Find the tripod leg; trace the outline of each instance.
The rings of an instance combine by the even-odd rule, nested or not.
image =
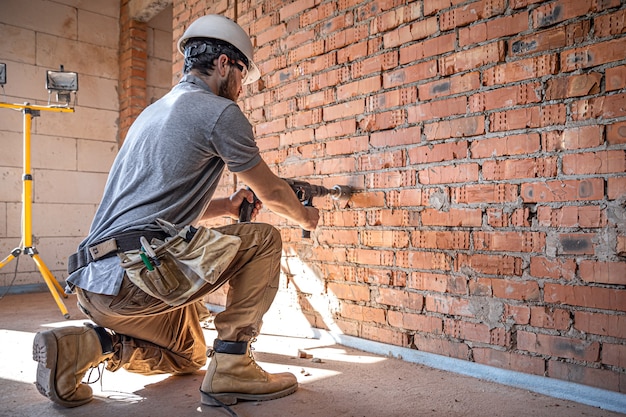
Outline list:
[[[6,257],[1,261],[0,262],[0,270],[14,259],[22,253],[20,252],[22,252],[20,248],[16,248]]]
[[[42,275],[47,285],[49,290],[56,302],[59,308],[63,314],[66,319],[70,318],[69,312],[61,299],[60,294],[65,298],[67,298],[67,296],[58,282],[54,277],[37,253],[31,255]]]

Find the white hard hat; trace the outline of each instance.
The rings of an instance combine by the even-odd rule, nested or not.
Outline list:
[[[184,56],[184,48],[186,41],[192,38],[213,38],[228,42],[244,54],[248,61],[248,73],[246,77],[243,81],[244,85],[254,82],[260,78],[260,72],[253,60],[253,45],[247,33],[236,23],[232,20],[224,16],[212,14],[201,17],[194,21],[186,30],[178,42],[178,49]]]

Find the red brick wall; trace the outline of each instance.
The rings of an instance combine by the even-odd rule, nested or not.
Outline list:
[[[626,2],[618,0],[529,0],[327,1],[323,0],[175,1],[174,6],[174,39],[178,39],[191,19],[208,12],[224,13],[248,29],[256,44],[256,59],[264,77],[247,89],[241,104],[253,123],[265,159],[280,177],[295,177],[323,185],[348,184],[359,190],[345,208],[326,198],[316,202],[323,209],[321,225],[310,240],[302,240],[298,228],[267,212],[260,219],[280,226],[289,257],[300,256],[336,303],[331,309],[335,325],[347,334],[495,366],[626,392]],[[300,306],[319,327],[328,326],[309,302]],[[223,190],[230,190],[235,179],[228,175]],[[174,71],[180,71],[180,56],[175,54]]]
[[[147,87],[146,78],[148,53],[147,52],[147,24],[131,18],[129,12],[129,0],[121,0],[120,7],[120,48],[119,53],[120,71],[119,78],[120,118],[118,138],[118,145],[121,146],[128,130],[135,119],[148,104],[147,97]]]

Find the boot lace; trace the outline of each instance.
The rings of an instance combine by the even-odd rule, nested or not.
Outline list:
[[[100,388],[102,392],[103,390],[103,380],[105,367],[106,365],[104,361],[95,366],[96,367],[91,367],[87,375],[86,380],[82,381],[86,384],[90,384],[88,385],[94,384],[99,381],[100,381]],[[96,376],[92,381],[92,375],[94,372],[94,370],[98,372]]]
[[[256,361],[256,360],[253,354],[254,348],[251,343],[255,343],[257,339],[255,338],[254,338],[249,341],[248,355],[255,367],[264,375],[268,374],[267,373]]]

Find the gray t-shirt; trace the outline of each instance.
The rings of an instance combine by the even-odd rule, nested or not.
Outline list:
[[[169,93],[143,111],[132,125],[110,171],[102,200],[92,223],[88,237],[79,245],[81,249],[102,238],[131,230],[158,230],[153,223],[158,217],[180,225],[192,224],[199,219],[209,204],[225,166],[232,172],[246,171],[259,163],[261,159],[249,122],[234,101],[213,94],[205,83],[195,76],[187,74]],[[67,278],[69,284],[95,293],[117,295],[124,275],[117,256],[90,263]]]

